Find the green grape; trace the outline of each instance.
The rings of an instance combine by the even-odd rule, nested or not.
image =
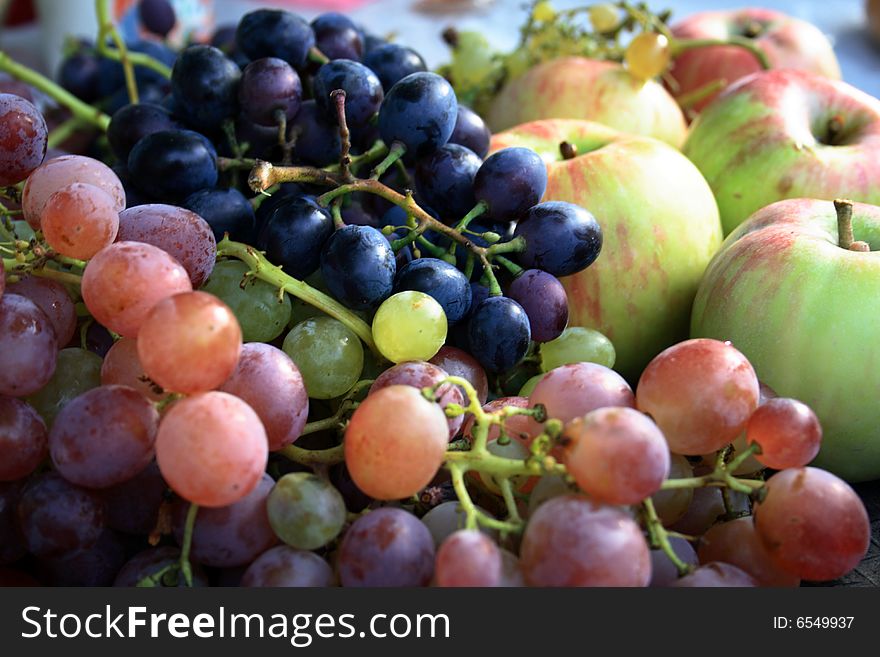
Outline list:
[[[94,353],[80,348],[66,348],[59,351],[56,369],[50,381],[37,392],[27,398],[27,402],[40,414],[49,429],[61,409],[70,401],[85,392],[101,385],[101,375],[102,359]]]
[[[246,287],[242,290],[241,283],[249,269],[247,265],[237,260],[229,260],[216,263],[210,277],[201,289],[215,295],[227,304],[233,312],[241,327],[244,342],[268,342],[279,336],[286,326],[291,314],[291,300],[286,294],[280,302],[275,287],[263,281],[252,278],[248,280]]]
[[[342,323],[330,317],[314,317],[306,320],[296,325],[285,338],[282,348],[294,362],[302,374],[309,397],[316,399],[331,399],[347,392],[358,380],[363,369],[364,355],[362,344],[356,335]]]
[[[496,439],[487,443],[487,448],[489,452],[499,457],[516,460],[523,460],[528,459],[531,455],[529,449],[522,443],[516,440],[510,440],[504,444],[499,444]],[[497,494],[502,493],[497,483],[493,476],[480,473],[480,478],[489,490]],[[519,475],[509,478],[514,489],[520,489],[529,479],[529,475]]]
[[[529,397],[531,393],[534,389],[537,384],[543,377],[543,373],[534,376],[527,380],[520,389],[517,396],[524,397]]]
[[[596,330],[583,327],[571,327],[564,330],[558,338],[542,344],[540,348],[541,368],[544,373],[563,365],[581,362],[592,362],[612,368],[616,359],[616,353],[613,345],[607,337]]]
[[[548,22],[553,20],[556,16],[556,12],[551,3],[547,0],[543,0],[535,5],[532,10],[532,15],[535,21]]]
[[[469,31],[460,31],[458,35],[457,41],[452,54],[452,61],[450,65],[450,72],[456,86],[464,90],[480,88],[496,73],[498,65],[494,57],[494,52],[485,36],[479,32]]]
[[[287,544],[295,548],[306,550],[312,550],[322,547],[334,539],[340,532],[346,521],[346,509],[343,497],[326,479],[310,473],[298,472],[285,475],[277,481],[267,499],[267,510],[270,524],[278,537]]]
[[[567,482],[563,476],[553,474],[549,474],[541,477],[530,493],[528,505],[529,515],[535,512],[539,506],[551,498],[572,493],[572,488]]]
[[[35,232],[25,220],[14,220],[12,224],[13,231],[19,240],[28,241],[35,237]]]
[[[382,303],[373,318],[372,333],[377,347],[384,357],[395,363],[417,360],[426,361],[433,357],[444,344],[447,333],[447,323],[445,314],[439,303],[429,295],[418,291],[404,291],[393,295]]]
[[[301,322],[314,317],[325,317],[326,315],[322,310],[295,297],[292,298],[291,313],[288,326],[292,328]],[[319,268],[319,270],[302,280],[308,285],[322,292],[329,294],[329,292],[325,285]]]
[[[591,6],[588,13],[591,24],[597,32],[609,32],[617,27],[620,21],[620,12],[613,4],[607,3],[604,3]]]

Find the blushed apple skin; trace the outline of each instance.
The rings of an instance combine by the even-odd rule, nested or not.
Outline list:
[[[595,215],[603,231],[603,248],[597,260],[585,271],[561,279],[569,298],[569,325],[594,328],[609,336],[617,351],[616,370],[633,383],[647,363],[663,349],[687,337],[692,302],[704,270],[723,241],[717,208],[709,188],[695,167],[676,150],[657,140],[620,133],[595,123],[573,120],[548,120],[529,123],[493,136],[492,151],[514,145],[534,148],[548,163],[548,183],[544,198],[580,204]],[[564,140],[576,145],[582,155],[562,162],[558,145]]]
[[[693,305],[691,336],[729,340],[752,362],[760,380],[775,390],[778,395],[800,399],[817,413],[823,428],[822,448],[814,463],[852,482],[880,478],[880,305],[877,300],[880,289],[880,207],[855,203],[853,210],[854,237],[869,242],[873,252],[854,252],[838,247],[836,214],[832,202],[809,199],[790,199],[763,208],[729,236],[707,270]]]
[[[680,39],[726,39],[732,36],[743,35],[752,23],[763,29],[753,41],[766,55],[773,69],[787,68],[805,70],[833,79],[841,79],[840,67],[832,46],[822,31],[810,23],[773,10],[760,8],[746,8],[735,10],[706,11],[693,14],[671,26],[672,35]],[[670,73],[677,86],[676,95],[690,93],[717,79],[725,79],[729,85],[748,75],[762,70],[760,63],[752,54],[743,48],[734,46],[712,46],[684,52],[674,60]],[[718,93],[692,106],[694,110],[701,111]]]
[[[492,102],[487,114],[487,121],[494,133],[531,121],[557,118],[595,121],[623,132],[653,137],[680,149],[685,140],[687,128],[683,113],[671,95],[657,82],[639,80],[617,63],[577,57],[565,57],[542,63],[506,84]]]
[[[701,113],[692,126],[683,151],[700,170],[713,190],[718,204],[725,233],[729,233],[756,211],[778,200],[807,197],[821,199],[847,198],[864,203],[880,204],[880,101],[843,82],[801,71],[771,70],[748,76],[730,87]],[[836,116],[843,118],[844,134],[850,133],[845,145],[827,145],[820,142],[831,118]]]

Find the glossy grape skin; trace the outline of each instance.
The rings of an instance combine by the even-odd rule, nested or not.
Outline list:
[[[100,366],[100,384],[105,385],[121,385],[133,388],[152,401],[158,401],[165,396],[158,387],[147,379],[137,353],[137,340],[130,338],[121,338],[110,348]]]
[[[219,507],[230,505],[247,495],[258,485],[268,458],[268,443],[265,431],[257,415],[245,402],[234,396],[221,392],[207,392],[187,397],[167,409],[161,423],[156,441],[156,456],[162,474],[171,488],[183,498],[202,506]]]
[[[345,116],[349,127],[356,129],[364,127],[373,115],[378,111],[384,96],[381,83],[372,71],[359,62],[346,59],[337,59],[321,66],[313,79],[313,94],[318,109],[330,120],[334,121],[337,115],[336,102],[329,96],[333,91],[339,89],[345,91]]]
[[[805,466],[815,458],[819,451],[822,435],[821,425],[814,412],[805,404],[796,400],[784,398],[774,398],[763,402],[751,415],[746,426],[746,439],[748,445],[759,444],[762,453],[755,455],[757,461],[771,468],[780,469]]]
[[[37,108],[29,101],[17,95],[4,93],[0,93],[0,186],[14,185],[23,180],[42,163],[47,148],[48,130],[45,120]]]
[[[537,342],[547,342],[560,336],[567,325],[569,313],[567,296],[564,288],[559,280],[549,273],[535,269],[530,269],[523,272],[512,281],[507,290],[507,296],[520,304],[528,317],[531,330],[531,338]]]
[[[22,296],[7,292],[0,299],[0,394],[18,397],[30,395],[37,391],[49,382],[56,368],[58,346],[54,330],[50,320],[40,308],[30,300]]]
[[[412,73],[427,71],[427,66],[423,58],[413,49],[393,43],[384,43],[366,53],[362,62],[376,74],[386,93],[397,82]]]
[[[160,105],[143,102],[125,105],[114,113],[107,130],[107,137],[114,155],[122,162],[126,162],[131,151],[139,140],[148,135],[159,131],[175,129],[180,127],[169,111]]]
[[[234,116],[238,108],[237,93],[241,72],[238,66],[218,49],[208,45],[194,45],[186,48],[179,53],[172,70],[171,81],[172,93],[176,102],[191,123],[202,128],[213,129],[219,127],[224,120]]]
[[[547,372],[563,365],[581,362],[593,362],[609,368],[613,367],[616,360],[616,353],[613,345],[609,339],[598,331],[589,328],[576,326],[567,328],[556,338],[541,345],[540,356],[540,365],[542,372]]]
[[[398,508],[382,507],[358,518],[345,533],[338,555],[338,569],[341,585],[345,587],[419,587],[427,585],[432,576],[435,554],[432,538],[426,527],[414,516]]]
[[[669,347],[651,361],[641,375],[637,389],[637,404],[639,409],[651,415],[662,431],[674,453],[697,455],[715,451],[730,443],[745,428],[748,418],[757,407],[759,398],[759,385],[755,371],[744,355],[728,343],[707,339],[693,339]]]
[[[147,315],[138,333],[138,356],[146,374],[164,390],[185,393],[203,392],[218,387],[231,375],[238,361],[242,344],[241,328],[230,308],[215,296],[205,292],[196,291],[175,295],[157,303]]]
[[[319,268],[323,247],[334,231],[333,221],[328,210],[320,206],[312,196],[303,196],[283,200],[279,203],[269,217],[259,237],[258,246],[265,250],[267,258],[274,264],[282,267],[285,272],[296,278],[303,279],[314,273]]]
[[[488,206],[485,218],[495,222],[509,222],[523,218],[527,211],[540,202],[547,184],[547,174],[545,162],[534,150],[522,147],[512,147],[500,150],[488,157],[483,163],[474,178],[474,192],[477,200],[485,202]],[[537,264],[527,263],[529,267],[544,268]]]
[[[549,418],[560,419],[564,424],[595,409],[609,406],[622,407],[635,407],[635,400],[632,390],[623,378],[613,370],[594,363],[576,363],[557,368],[546,374],[536,386],[529,399],[531,404],[544,404]]]
[[[309,50],[315,46],[315,37],[311,26],[303,19],[289,11],[260,9],[245,14],[239,22],[235,36],[237,48],[252,60],[272,56],[282,58],[296,68],[301,69],[305,66]]]
[[[395,256],[388,242],[379,230],[366,226],[347,226],[334,232],[327,241],[321,254],[321,274],[331,294],[346,306],[354,310],[366,310],[375,308],[391,294],[396,270]]]
[[[255,60],[248,64],[243,71],[238,88],[238,97],[244,116],[249,120],[259,125],[273,127],[279,124],[277,113],[282,113],[286,120],[292,120],[299,110],[303,94],[302,84],[299,75],[288,63],[281,59],[272,57]]]
[[[399,270],[395,279],[395,291],[415,290],[423,292],[434,298],[442,307],[449,325],[456,323],[466,316],[470,309],[472,294],[468,280],[456,267],[440,259],[424,257],[412,261]]]
[[[164,38],[175,26],[177,19],[174,9],[169,0],[140,0],[138,7],[138,17],[144,28],[153,33]]]
[[[252,277],[246,278],[249,267],[239,260],[225,260],[217,263],[210,277],[201,289],[216,296],[230,307],[241,327],[244,342],[270,342],[281,334],[289,322],[291,313],[291,299],[286,295],[279,301],[277,289],[264,281]],[[246,280],[246,287],[241,287]]]
[[[112,243],[116,238],[119,225],[119,215],[114,206],[114,199],[99,188],[85,183],[74,183],[60,189],[50,196],[45,205],[41,217],[41,225],[47,244],[63,256],[85,260],[90,259],[101,249]]]
[[[57,281],[36,276],[26,276],[17,282],[9,284],[5,290],[9,293],[20,295],[29,299],[39,307],[46,315],[50,321],[54,330],[59,348],[63,347],[70,343],[76,330],[77,319],[75,305],[65,287]]]
[[[449,143],[465,146],[481,158],[486,158],[489,150],[491,135],[489,128],[480,116],[469,108],[459,103],[457,111],[457,117],[453,131],[449,139]]]
[[[488,380],[484,370],[477,360],[465,351],[456,347],[447,345],[443,347],[431,358],[429,362],[439,367],[451,376],[461,377],[470,382],[475,389],[479,403],[484,404],[488,397]],[[463,392],[465,403],[467,405],[467,397]]]
[[[135,587],[142,580],[180,562],[180,550],[172,546],[161,546],[146,549],[132,557],[120,570],[113,584],[114,587]],[[172,571],[161,578],[160,586],[167,587],[188,587],[180,571]],[[192,564],[193,586],[198,587],[209,586],[208,578],[198,564]]]
[[[356,409],[346,430],[344,445],[346,464],[354,482],[364,493],[376,499],[385,500],[401,499],[415,494],[431,482],[442,464],[449,438],[449,428],[444,414],[438,405],[426,400],[417,389],[406,385],[393,385],[369,395]],[[393,433],[387,430],[393,421],[395,429]]]
[[[268,550],[254,560],[245,572],[241,580],[241,587],[332,587],[334,578],[332,569],[326,561],[315,553],[292,548],[286,545],[281,545]]]
[[[341,59],[360,60],[364,50],[364,42],[363,37],[354,23],[345,15],[334,12],[327,12],[316,17],[311,23],[315,36],[315,45],[325,56],[332,60]]]
[[[35,410],[25,402],[11,397],[0,396],[0,482],[16,481],[27,476],[39,466],[48,454],[47,432],[45,423]]]
[[[648,80],[662,74],[666,70],[670,63],[672,55],[672,50],[668,38],[664,35],[649,31],[645,31],[634,37],[627,47],[624,53],[624,59],[627,69],[636,77],[643,80]]]
[[[435,578],[438,587],[495,587],[500,585],[502,570],[502,557],[499,549],[492,539],[479,531],[463,529],[456,532],[447,538],[440,546],[436,554]]]
[[[869,518],[861,500],[849,485],[831,473],[812,467],[782,470],[766,481],[767,496],[756,505],[754,513],[756,530],[764,546],[775,563],[786,571],[803,579],[816,581],[833,580],[855,568],[867,552],[870,538]]]
[[[255,213],[253,207],[244,195],[235,188],[228,189],[206,189],[195,192],[184,200],[182,206],[202,217],[209,225],[217,242],[223,239],[225,233],[229,234],[230,239],[247,243],[253,243],[256,227]]]
[[[525,311],[516,301],[503,296],[490,296],[474,307],[468,322],[468,336],[471,352],[488,372],[498,372],[506,370],[514,366],[526,355],[531,337],[529,321]]]
[[[525,239],[526,248],[516,255],[516,261],[524,267],[540,269],[559,277],[571,275],[589,267],[600,254],[603,241],[601,227],[593,215],[578,205],[561,201],[547,201],[528,208],[517,225],[514,235]]]
[[[90,184],[100,188],[109,194],[114,199],[116,211],[122,211],[126,206],[126,198],[123,186],[116,174],[105,164],[92,158],[78,155],[64,155],[47,160],[31,173],[26,182],[22,191],[22,210],[24,218],[34,230],[40,229],[40,221],[45,203],[54,192],[74,182]]]
[[[434,298],[423,292],[412,290],[406,290],[392,295],[380,305],[373,318],[372,333],[375,344],[382,356],[395,363],[400,363],[412,360],[425,360],[434,356],[446,340],[448,325],[443,308]]]
[[[150,134],[138,141],[129,154],[128,168],[138,189],[153,198],[171,202],[177,202],[200,190],[214,187],[218,181],[217,155],[213,145],[204,137],[192,130],[165,130]]]
[[[156,529],[159,520],[160,508],[165,500],[168,487],[163,478],[155,461],[151,461],[143,470],[124,482],[96,491],[105,504],[107,526],[119,532],[135,535],[148,535]]]
[[[671,525],[683,517],[692,503],[694,496],[694,488],[659,490],[651,498],[657,514],[662,524],[667,527]],[[666,479],[677,479],[688,478],[694,475],[693,468],[688,460],[683,456],[675,454],[670,454],[668,471]]]
[[[309,398],[318,399],[331,399],[347,392],[358,380],[362,372],[364,359],[363,346],[355,334],[339,321],[329,317],[312,317],[296,325],[285,338],[282,347],[285,352],[297,366],[303,378]]]
[[[449,221],[460,219],[475,206],[476,202],[473,190],[473,180],[483,161],[475,154],[464,146],[447,143],[418,160],[415,175],[416,189],[420,199]]]
[[[327,545],[340,533],[346,521],[346,507],[341,494],[325,479],[310,473],[298,472],[287,474],[278,480],[267,499],[267,507],[269,522],[276,535],[285,543],[295,548],[306,550],[313,550]]]
[[[19,522],[29,551],[36,556],[53,557],[91,546],[98,540],[104,527],[105,513],[102,501],[97,496],[62,479],[57,473],[47,472],[31,480],[21,494],[18,506]]]
[[[651,549],[652,571],[649,587],[656,588],[673,586],[679,578],[679,571],[664,551],[660,549]],[[677,536],[669,536],[668,540],[674,552],[682,562],[696,567],[700,564],[695,550],[687,540]]]
[[[388,92],[380,108],[378,125],[381,137],[388,144],[398,141],[405,145],[408,153],[420,157],[447,143],[455,125],[458,103],[452,86],[440,76],[431,72],[417,72],[409,75],[395,83]]]
[[[85,392],[100,385],[101,358],[92,352],[76,347],[59,350],[55,371],[49,382],[37,392],[27,398],[28,403],[38,412],[49,428],[53,425],[59,412],[73,399]]]
[[[736,566],[725,563],[711,562],[702,565],[698,568],[675,582],[671,586],[677,588],[733,587],[755,587],[759,585],[753,577]]]
[[[303,102],[299,112],[291,125],[291,132],[295,131],[298,135],[293,151],[296,158],[310,165],[322,167],[338,162],[341,154],[341,142],[338,125],[335,120],[327,116],[323,110],[319,110],[315,100],[308,100]]]
[[[612,507],[602,506],[576,495],[564,495],[550,499],[539,507],[531,517],[526,527],[520,550],[521,564],[527,580],[531,586],[647,586],[650,580],[650,551],[639,527],[626,513]]]

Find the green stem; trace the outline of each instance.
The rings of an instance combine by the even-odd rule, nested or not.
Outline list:
[[[522,253],[526,248],[526,241],[524,237],[519,236],[505,242],[500,242],[489,247],[488,248],[487,254],[490,258],[494,255],[508,253]]]
[[[471,221],[485,213],[489,207],[487,201],[481,200],[461,219],[455,227],[455,230],[461,232],[466,230]]]
[[[515,263],[508,259],[500,255],[496,255],[493,259],[497,262],[503,266],[515,277],[521,275],[525,270],[521,267]]]
[[[669,541],[669,536],[662,524],[656,512],[652,499],[649,497],[643,501],[642,506],[645,513],[645,518],[650,538],[652,544],[660,548],[675,566],[680,576],[688,574],[693,568],[681,560],[672,547]]]
[[[99,30],[97,45],[99,53],[103,56],[125,64],[123,57],[123,51],[130,66],[142,66],[150,69],[158,73],[167,79],[171,79],[171,70],[167,65],[144,53],[128,52],[111,19],[108,0],[96,0],[95,5],[98,18]],[[110,49],[105,42],[108,35],[112,38],[117,46],[118,50]]]
[[[676,102],[683,111],[687,111],[695,105],[728,86],[728,81],[724,78],[713,80],[690,92],[675,97]]]
[[[308,60],[312,62],[317,63],[321,65],[325,64],[330,61],[328,57],[321,52],[317,47],[312,47],[308,53]]]
[[[502,494],[508,514],[509,521],[515,523],[520,523],[523,521],[520,517],[513,491],[511,480],[508,477],[500,480],[496,480]]]
[[[60,124],[49,133],[47,141],[47,148],[55,148],[59,146],[79,130],[83,127],[83,122],[79,117],[73,116]]]
[[[388,152],[388,147],[381,140],[377,140],[368,150],[359,155],[351,156],[350,170],[354,171],[360,166],[371,163],[376,160],[383,158]],[[341,173],[341,167],[339,163],[324,168],[325,171],[332,173]]]
[[[732,473],[736,471],[739,466],[749,458],[757,454],[761,454],[761,447],[757,444],[752,444],[745,450],[739,454],[725,466],[727,471]]]
[[[736,46],[747,50],[754,55],[763,69],[767,70],[771,68],[771,64],[766,54],[756,43],[753,39],[735,35],[731,35],[725,39],[680,39],[670,38],[671,52],[672,59],[675,59],[683,53],[694,49],[715,46]]]
[[[186,517],[184,531],[184,538],[180,558],[180,568],[187,586],[192,588],[192,570],[189,557],[190,555],[194,525],[199,506],[193,503],[189,507]]]
[[[320,464],[329,465],[344,462],[344,445],[341,444],[331,448],[319,450],[312,450],[301,448],[291,444],[283,448],[278,452],[289,459],[302,465],[311,466]]]
[[[375,166],[371,172],[371,178],[377,180],[396,162],[402,158],[406,151],[405,145],[401,142],[395,141],[391,145],[384,159]]]

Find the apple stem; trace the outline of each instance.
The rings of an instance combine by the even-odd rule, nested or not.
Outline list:
[[[763,69],[767,70],[771,68],[771,64],[765,52],[751,39],[744,37],[732,35],[725,39],[674,39],[671,44],[672,50],[672,58],[674,59],[686,51],[704,47],[719,46],[734,46],[744,48],[753,54],[759,62]]]
[[[567,141],[562,141],[559,146],[560,153],[563,159],[566,160],[574,159],[578,154],[576,145],[571,143]]]
[[[852,201],[844,199],[834,199],[834,206],[837,214],[838,232],[838,246],[849,251],[854,241],[852,225]]]

